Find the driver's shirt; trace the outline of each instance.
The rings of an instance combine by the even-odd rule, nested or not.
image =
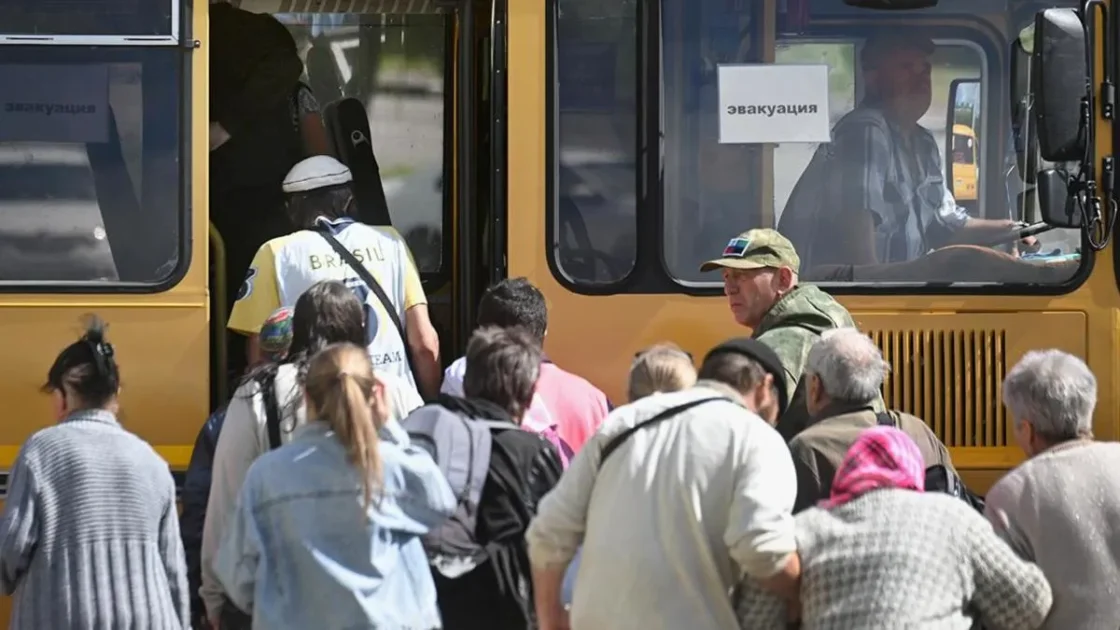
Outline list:
[[[375,369],[393,373],[416,386],[405,352],[405,343],[377,297],[321,234],[310,230],[303,230],[266,242],[256,253],[231,311],[228,328],[241,334],[252,335],[259,333],[264,322],[271,313],[282,306],[293,307],[300,296],[315,283],[326,280],[338,280],[351,288],[365,306],[368,350]],[[320,218],[336,237],[365,267],[379,283],[393,305],[403,326],[406,321],[406,311],[415,306],[427,303],[419,275],[407,246],[399,234],[393,228],[369,226],[347,218],[330,221]]]
[[[908,134],[885,117],[882,110],[864,104],[841,118],[832,129],[832,142],[820,146],[792,192],[781,217],[778,230],[792,241],[801,258],[803,270],[819,264],[844,264],[851,261],[838,260],[829,249],[847,249],[834,242],[835,231],[829,227],[832,220],[842,220],[843,213],[863,210],[870,211],[875,228],[874,236],[879,263],[892,263],[913,260],[927,253],[949,232],[959,229],[968,221],[970,215],[957,205],[945,181],[940,148],[931,132],[919,126]]]

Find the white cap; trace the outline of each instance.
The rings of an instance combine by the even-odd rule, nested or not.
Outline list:
[[[283,192],[288,193],[304,192],[322,188],[345,184],[352,181],[351,171],[343,164],[333,157],[325,155],[317,155],[298,162],[287,174],[282,185]]]

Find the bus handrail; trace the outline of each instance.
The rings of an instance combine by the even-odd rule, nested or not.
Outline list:
[[[213,272],[211,276],[210,298],[214,307],[214,312],[218,325],[212,325],[214,359],[217,367],[214,375],[217,379],[216,388],[219,402],[227,400],[229,383],[226,374],[228,363],[228,346],[224,322],[228,321],[226,281],[226,251],[223,237],[211,220],[209,226],[210,254],[213,265]]]

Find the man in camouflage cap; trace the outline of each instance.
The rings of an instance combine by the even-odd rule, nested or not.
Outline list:
[[[702,272],[722,270],[725,293],[734,318],[741,325],[751,328],[755,338],[771,347],[781,360],[784,369],[786,390],[793,393],[788,410],[779,420],[777,429],[787,441],[808,425],[810,420],[806,405],[806,394],[803,373],[809,350],[825,330],[856,326],[847,310],[830,296],[815,286],[798,284],[800,257],[789,240],[774,229],[754,229],[740,234],[730,240],[719,258],[704,263],[700,268]],[[877,412],[885,409],[881,397],[877,402]]]

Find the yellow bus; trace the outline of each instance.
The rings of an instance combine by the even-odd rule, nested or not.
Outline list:
[[[950,178],[954,197],[959,202],[976,202],[977,196],[978,168],[976,158],[979,151],[972,128],[962,124],[954,124],[952,129],[951,170]]]
[[[1112,102],[1098,96],[1091,125],[1069,139],[1086,67],[1066,68],[1066,91],[1029,90],[1026,77],[1040,73],[1054,86],[1062,74],[1051,58],[1050,74],[1032,72],[1033,37],[1020,36],[1042,10],[1079,6],[1065,0],[234,0],[244,10],[273,14],[291,30],[307,63],[307,80],[325,101],[350,96],[364,103],[390,216],[417,256],[448,361],[458,354],[472,328],[479,293],[495,278],[524,275],[544,290],[551,310],[546,352],[559,364],[592,380],[620,404],[633,351],[669,338],[698,355],[723,338],[750,333],[732,322],[719,279],[697,270],[738,232],[777,224],[786,201],[832,123],[862,102],[864,83],[859,54],[869,34],[884,29],[932,38],[930,109],[920,122],[945,146],[954,79],[979,79],[976,203],[978,215],[1038,223],[1044,214],[1056,228],[1038,234],[1044,254],[1018,258],[1005,243],[988,248],[947,247],[906,265],[803,270],[803,278],[834,292],[880,345],[895,370],[884,391],[890,404],[927,419],[979,492],[1021,458],[999,392],[1008,367],[1030,348],[1057,347],[1084,357],[1101,381],[1095,431],[1103,439],[1117,438],[1120,304],[1114,247],[1106,243],[1114,215]],[[106,319],[124,371],[122,419],[182,473],[205,415],[227,390],[220,377],[227,362],[222,274],[228,247],[208,218],[208,68],[211,63],[206,2],[98,0],[85,3],[3,3],[0,13],[0,330],[7,345],[0,384],[7,405],[0,468],[9,467],[25,437],[50,422],[45,400],[35,394],[55,353],[75,337],[80,315],[94,310]],[[1092,16],[1094,91],[1114,72],[1118,21]],[[1072,189],[1085,190],[1093,170],[1101,175],[1094,202],[1068,208],[1063,176],[1048,160],[1079,175]],[[1061,43],[1067,61],[1077,58],[1077,16]],[[765,122],[728,115],[739,110],[766,114]],[[1033,124],[1042,107],[1059,114]]]

